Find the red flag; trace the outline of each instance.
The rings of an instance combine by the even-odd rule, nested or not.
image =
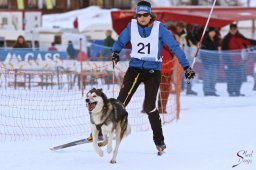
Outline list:
[[[76,17],[73,23],[74,29],[78,29],[79,24],[78,23],[78,18]]]

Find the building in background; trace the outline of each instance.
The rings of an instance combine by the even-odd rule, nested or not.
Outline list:
[[[5,46],[10,46],[16,39],[18,35],[30,36],[32,41],[38,41],[37,30],[43,27],[51,29],[69,29],[71,32],[75,27],[76,32],[83,34],[89,39],[95,39],[100,40],[104,39],[106,30],[113,29],[110,12],[112,8],[125,9],[131,9],[133,5],[137,3],[140,0],[63,0],[0,0],[0,36],[5,38]],[[195,4],[204,5],[208,5],[212,4],[212,0],[147,0],[150,1],[153,7],[181,6]],[[255,3],[256,1],[244,0],[233,0],[227,1],[217,0],[217,4],[222,5],[243,5]],[[255,20],[252,24],[239,24],[247,28],[255,25]],[[253,35],[247,37],[256,37],[249,29],[248,33]],[[58,17],[44,14],[55,14],[59,13]],[[87,8],[90,18],[85,15],[86,10]],[[72,10],[72,13],[64,13]],[[116,38],[115,31],[113,37]],[[50,42],[55,41],[51,38]],[[27,40],[30,40],[28,37]],[[40,46],[42,46],[41,42]]]
[[[129,9],[131,8],[131,0],[125,0],[127,1],[119,0],[0,0],[0,9],[3,10],[40,10],[43,14],[54,13],[58,13],[70,11],[76,9],[86,8],[87,7],[93,5],[108,9],[110,8]]]

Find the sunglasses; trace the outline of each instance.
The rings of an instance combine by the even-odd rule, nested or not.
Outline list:
[[[147,17],[151,14],[149,13],[145,13],[141,14],[136,14],[136,18],[137,16],[139,18],[143,16],[143,17]]]

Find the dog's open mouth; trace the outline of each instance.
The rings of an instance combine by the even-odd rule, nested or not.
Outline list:
[[[91,102],[93,103],[88,103],[88,107],[89,111],[91,111],[96,107],[97,103],[98,102]]]

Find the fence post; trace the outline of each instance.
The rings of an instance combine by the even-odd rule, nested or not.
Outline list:
[[[84,95],[84,82],[83,67],[82,52],[82,38],[80,38],[80,48],[79,52],[78,57],[80,61],[80,81],[81,93],[83,97]]]
[[[15,69],[14,72],[14,87],[16,90],[17,80],[17,69]]]

